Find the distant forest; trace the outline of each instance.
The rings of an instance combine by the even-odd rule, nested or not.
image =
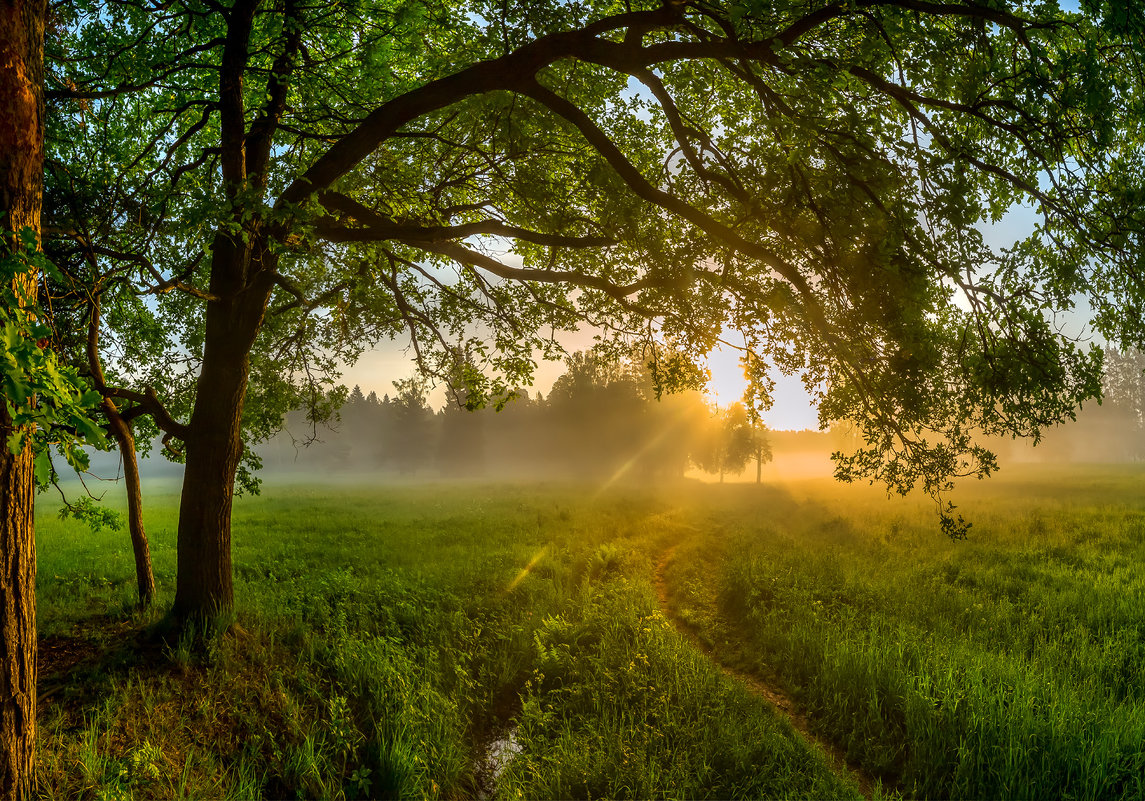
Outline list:
[[[283,433],[256,448],[268,470],[382,471],[414,477],[462,477],[503,476],[663,478],[682,475],[693,465],[715,474],[741,472],[750,462],[770,460],[769,432],[751,422],[742,404],[716,410],[695,390],[657,395],[651,374],[637,358],[618,361],[592,351],[574,353],[567,360],[567,372],[557,379],[547,397],[518,389],[499,411],[489,407],[473,411],[464,409],[464,395],[452,395],[445,407],[434,412],[427,403],[429,384],[417,376],[393,382],[393,392],[381,395],[354,387],[334,423],[314,426],[300,410],[289,415]]]
[[[455,399],[435,413],[427,404],[428,384],[416,377],[394,382],[394,391],[380,396],[354,388],[333,427],[311,426],[301,411],[289,415],[284,433],[257,448],[269,470],[383,471],[412,476],[469,477],[495,476],[663,478],[682,475],[693,466],[713,474],[755,472],[755,458],[782,460],[791,454],[827,453],[853,446],[851,429],[843,425],[828,431],[770,431],[749,425],[741,405],[717,410],[697,391],[664,395],[657,401],[649,374],[638,361],[615,362],[590,351],[571,355],[567,372],[554,383],[547,397],[522,390],[498,412],[488,408],[469,413]],[[1036,448],[1029,441],[986,436],[984,442],[1002,461],[1124,462],[1145,459],[1145,354],[1107,350],[1102,403],[1085,406],[1075,422],[1047,429]]]
[[[698,468],[714,475],[756,474],[756,456],[765,463],[772,458],[781,472],[802,463],[799,457],[815,454],[819,471],[830,471],[826,454],[856,446],[854,428],[839,425],[828,431],[775,431],[752,425],[739,403],[719,410],[694,390],[657,397],[650,377],[637,360],[616,362],[591,351],[571,354],[566,373],[555,382],[547,396],[518,389],[499,412],[490,407],[471,412],[462,408],[464,396],[454,396],[441,410],[428,407],[429,383],[416,376],[393,382],[393,390],[380,396],[354,387],[334,421],[313,425],[302,410],[289,413],[282,433],[254,447],[268,472],[379,473],[415,478],[587,478],[663,479]],[[1145,459],[1145,354],[1110,350],[1106,354],[1103,404],[1091,403],[1079,412],[1077,421],[1048,429],[1036,448],[1029,441],[987,436],[982,441],[998,455],[1001,465],[1015,461],[1082,462],[1127,462]],[[118,453],[94,455],[93,466],[98,475],[117,473]],[[145,460],[145,471],[153,476],[182,470],[160,457]],[[153,458],[162,450],[155,443]]]
[[[1133,462],[1145,459],[1145,354],[1139,351],[1122,351],[1107,347],[1105,351],[1102,384],[1103,399],[1100,404],[1091,401],[1077,412],[1076,421],[1045,430],[1043,440],[1035,446],[1028,440],[987,438],[984,443],[998,454],[1003,463],[1008,459],[1019,461],[1030,460],[1061,462]]]

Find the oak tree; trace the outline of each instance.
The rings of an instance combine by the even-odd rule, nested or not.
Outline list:
[[[107,391],[150,413],[187,460],[178,533],[177,615],[205,616],[232,605],[229,511],[247,447],[300,398],[317,397],[336,366],[379,338],[405,335],[423,369],[449,375],[457,352],[476,360],[468,398],[497,397],[529,376],[536,354],[556,355],[554,333],[588,323],[703,353],[729,328],[738,331],[754,365],[805,374],[825,420],[852,419],[861,429],[861,447],[837,462],[840,478],[876,478],[903,492],[918,484],[938,496],[954,476],[990,473],[996,460],[973,440],[976,432],[1036,436],[1100,390],[1100,353],[1061,334],[1053,316],[1088,295],[1100,331],[1123,344],[1139,344],[1141,181],[1139,11],[1087,0],[1078,14],[1049,3],[906,0],[670,0],[642,3],[235,0],[79,0],[53,52],[47,97],[53,102],[51,185],[79,198],[56,228],[75,251],[115,267],[141,300],[120,316],[122,386]],[[1036,210],[1033,234],[1004,249],[990,246],[982,230],[1017,205]],[[167,352],[160,360],[132,360],[132,327],[162,331]]]

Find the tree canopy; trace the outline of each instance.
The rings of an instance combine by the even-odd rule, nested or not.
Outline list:
[[[297,400],[320,397],[340,363],[380,338],[406,336],[425,371],[456,375],[460,353],[479,369],[464,370],[467,399],[495,398],[527,379],[537,356],[558,353],[554,333],[583,323],[703,354],[729,329],[751,354],[759,403],[768,403],[768,367],[804,374],[825,420],[854,419],[862,433],[859,451],[838,458],[838,475],[942,492],[952,476],[990,473],[996,460],[973,440],[976,432],[1034,437],[1100,391],[1100,352],[1063,334],[1054,318],[1085,296],[1101,334],[1124,345],[1142,345],[1141,216],[1140,10],[1088,1],[1074,14],[1052,2],[940,3],[918,0],[584,3],[196,1],[89,0],[58,7],[50,39],[48,193],[53,235],[77,279],[101,283],[118,352],[118,393],[149,412],[171,438],[184,441],[188,468],[179,540],[208,561],[229,550],[229,487],[249,440],[270,431]],[[1037,211],[1036,231],[1007,248],[990,247],[982,230],[1017,205]],[[207,602],[185,587],[181,555],[179,609]],[[230,581],[209,597],[226,606]]]

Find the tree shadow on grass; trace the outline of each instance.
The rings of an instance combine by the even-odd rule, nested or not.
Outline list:
[[[38,641],[38,667],[37,674],[38,712],[41,717],[56,706],[71,719],[83,719],[86,712],[102,702],[111,686],[129,676],[148,676],[178,672],[179,668],[171,659],[170,630],[161,624],[141,625],[140,621],[108,614],[99,614],[78,622],[70,633],[41,636]]]

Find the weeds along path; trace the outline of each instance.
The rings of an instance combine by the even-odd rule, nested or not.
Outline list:
[[[865,798],[870,799],[874,797],[875,782],[859,768],[847,762],[843,750],[813,734],[806,716],[801,714],[793,700],[775,688],[766,684],[756,676],[722,664],[711,648],[699,638],[696,631],[676,613],[672,605],[667,578],[667,569],[675,555],[678,545],[672,545],[662,553],[655,568],[655,587],[660,605],[665,615],[682,635],[713,662],[724,674],[746,686],[748,690],[768,701],[785,717],[800,736],[827,756],[836,773],[846,775],[856,782]]]

